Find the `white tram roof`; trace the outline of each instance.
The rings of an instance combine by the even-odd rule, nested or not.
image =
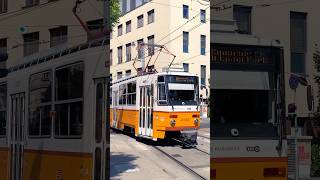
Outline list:
[[[264,46],[283,47],[283,46],[276,38],[270,39],[261,38],[257,36],[254,35],[242,34],[237,33],[236,30],[237,29],[235,21],[231,20],[212,20],[211,23],[211,31],[210,42],[213,43],[225,44],[244,45]]]
[[[168,72],[164,72],[154,73],[146,74],[138,76],[139,75],[133,75],[122,78],[114,81],[112,84],[115,84],[126,81],[127,80],[138,78],[138,77],[153,76],[170,75],[187,76],[198,76],[195,74],[190,73],[186,72],[174,71],[166,71]]]

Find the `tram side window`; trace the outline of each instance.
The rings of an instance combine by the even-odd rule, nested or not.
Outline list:
[[[119,100],[119,105],[126,105],[126,98],[127,100],[126,93],[126,84],[122,84],[121,86],[120,84],[119,91],[119,95],[120,93]]]
[[[84,67],[83,63],[79,63],[56,69],[55,78],[55,88],[56,92],[55,97],[55,108],[56,112],[55,119],[55,136],[61,138],[65,137],[68,138],[72,137],[76,138],[80,138],[82,134],[83,130],[83,87]]]
[[[51,134],[51,120],[50,116],[52,96],[51,97],[52,77],[52,71],[47,71],[31,75],[29,81],[29,125],[28,123],[29,135],[31,137],[49,137]]]
[[[6,136],[6,108],[7,100],[6,96],[7,92],[7,86],[5,85],[0,85],[0,137],[2,137]]]
[[[164,76],[159,76],[158,79],[158,85],[157,83],[158,89],[158,101],[159,105],[163,105],[167,104],[166,88],[164,78]]]
[[[131,82],[127,84],[128,89],[127,98],[127,104],[130,105],[136,105],[136,82]]]

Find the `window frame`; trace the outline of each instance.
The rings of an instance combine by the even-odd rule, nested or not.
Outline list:
[[[23,55],[24,57],[32,55],[38,53],[40,49],[40,32],[38,31],[34,32],[32,32],[23,34]],[[29,38],[25,36],[32,35],[32,42],[30,39],[26,39]],[[33,38],[37,36],[37,39],[35,39]],[[28,49],[31,49],[32,46],[32,51]]]
[[[8,100],[7,96],[8,88],[7,83],[0,83],[0,86],[5,86],[6,91],[5,94],[5,108],[0,108],[0,112],[2,113],[3,111],[5,115],[4,127],[1,128],[4,128],[5,132],[4,134],[0,134],[0,139],[5,138],[7,137],[8,131],[8,117],[7,113],[8,109]]]
[[[202,9],[200,9],[200,22],[202,23],[206,23],[206,10]]]
[[[189,53],[189,32],[183,31],[183,53]]]
[[[123,62],[123,47],[122,46],[118,46],[117,49],[117,55],[118,59],[117,57],[118,60],[118,64],[122,64]],[[119,50],[121,50],[121,54],[120,51]]]
[[[206,55],[206,35],[200,35],[200,55]]]
[[[153,9],[147,12],[148,18],[148,24],[154,23],[155,21],[155,10]]]
[[[55,114],[53,130],[53,137],[56,139],[82,139],[84,136],[84,93],[85,87],[84,89],[85,83],[85,71],[86,67],[84,62],[83,61],[79,61],[73,63],[57,67],[54,70],[54,92],[55,90],[54,97],[54,110]],[[82,88],[82,96],[81,98],[77,98],[62,100],[56,100],[56,75],[57,70],[61,70],[62,69],[71,67],[77,65],[82,65],[83,69]],[[70,124],[70,114],[69,110],[71,109],[69,104],[76,103],[80,102],[82,103],[82,115],[81,113],[82,118],[82,122],[81,127],[82,125],[81,134],[82,135],[57,135],[56,133],[57,109],[57,105],[63,105],[68,104],[68,124]],[[70,133],[70,128],[69,126],[68,132]]]
[[[189,19],[189,6],[184,4],[183,3],[183,8],[182,6],[183,12],[183,18],[185,19]]]
[[[144,25],[144,15],[142,14],[138,16],[137,19],[137,29],[142,28]]]
[[[118,34],[117,33],[118,37],[123,35],[123,25],[121,24],[117,26]]]
[[[65,44],[69,43],[68,42],[68,26],[59,26],[61,27],[53,28],[49,29],[50,35],[50,45],[51,49],[53,47],[59,46]],[[58,36],[52,36],[55,30],[59,30],[59,36]],[[58,40],[54,40],[52,39],[57,38],[58,37]],[[62,30],[66,30],[65,32]]]
[[[50,110],[49,113],[53,111],[54,101],[55,100],[53,96],[54,84],[54,74],[52,70],[51,69],[47,69],[42,71],[34,73],[29,76],[28,89],[29,87],[28,94],[28,116],[27,123],[28,121],[27,132],[28,138],[33,139],[39,139],[50,138],[52,137],[53,127],[54,127],[52,117],[51,118],[49,114],[50,122],[50,130],[49,135],[42,135],[41,132],[41,123],[43,119],[41,119],[41,113],[43,113],[43,109],[46,107],[50,106]],[[37,135],[31,135],[30,132],[30,120],[31,114],[30,116],[31,110],[31,88],[30,90],[31,84],[30,85],[32,76],[40,74],[44,74],[42,73],[51,73],[50,92],[51,90],[50,100],[46,102],[41,102],[39,103],[34,107],[41,108],[41,111],[39,111],[40,115],[39,120],[39,134]]]
[[[2,9],[0,9],[0,14],[3,14],[8,12],[8,0],[0,0],[0,3],[2,3]]]
[[[126,105],[129,106],[136,106],[137,102],[136,99],[137,101],[137,83],[136,81],[132,81],[127,83],[126,84],[126,88],[127,86],[126,93]],[[129,94],[129,87],[128,85],[130,84],[134,84],[135,86],[134,92],[130,92]],[[136,103],[130,103],[129,101],[130,97],[129,99],[130,96],[134,97],[134,102]]]
[[[250,6],[237,5],[233,5],[233,17],[237,24],[238,29],[238,33],[243,34],[252,34],[252,7]],[[242,30],[239,28],[239,24],[242,23],[237,20],[240,15],[240,13],[242,13],[241,16],[243,17],[244,15],[247,16],[249,21],[246,23],[248,23],[247,30]]]
[[[126,33],[130,33],[132,30],[132,21],[130,20],[126,22]]]

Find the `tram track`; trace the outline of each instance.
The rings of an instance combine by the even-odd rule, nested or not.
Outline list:
[[[209,155],[211,154],[203,150],[196,147],[197,146],[191,146],[193,145],[189,144],[191,148],[199,151],[207,155]],[[183,142],[177,139],[173,138],[170,138],[173,140],[182,144],[183,146]]]
[[[170,159],[172,160],[183,168],[190,172],[191,173],[198,178],[205,180],[207,179],[201,175],[194,170],[190,167],[185,164],[177,159],[177,158],[174,157],[170,154],[165,151],[159,147],[155,146],[153,146],[154,148],[155,149],[160,152],[166,156]]]

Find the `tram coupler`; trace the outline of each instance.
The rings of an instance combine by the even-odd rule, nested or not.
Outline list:
[[[181,133],[181,137],[182,141],[184,147],[195,147],[197,144],[197,130],[183,130],[179,133]]]

